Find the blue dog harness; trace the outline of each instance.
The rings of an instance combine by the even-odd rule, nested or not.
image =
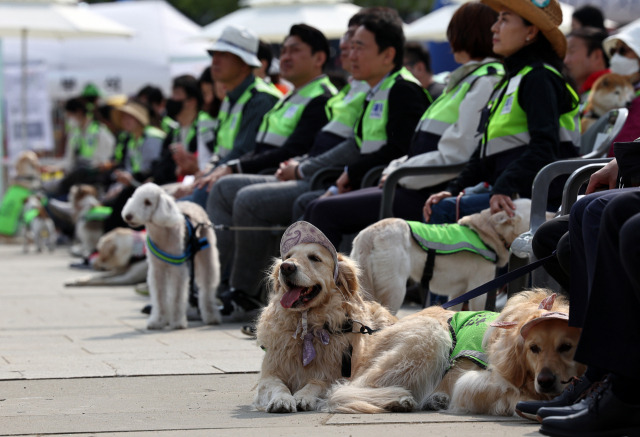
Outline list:
[[[202,250],[210,246],[206,237],[198,239],[196,234],[198,229],[205,224],[199,222],[194,229],[187,215],[184,215],[187,232],[186,237],[185,251],[179,255],[173,255],[163,251],[154,243],[148,234],[146,238],[148,248],[150,253],[151,253],[159,259],[171,265],[180,265],[192,259],[198,251]]]

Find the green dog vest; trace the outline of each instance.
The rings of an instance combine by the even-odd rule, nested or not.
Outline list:
[[[459,311],[448,320],[450,333],[452,340],[452,349],[450,355],[450,360],[452,367],[456,359],[462,358],[466,358],[472,361],[480,367],[484,369],[488,366],[488,358],[482,346],[483,339],[486,331],[489,326],[499,315],[499,313],[487,311]]]

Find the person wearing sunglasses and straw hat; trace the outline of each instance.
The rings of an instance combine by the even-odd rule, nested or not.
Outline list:
[[[540,169],[553,161],[577,156],[580,139],[579,122],[579,98],[562,73],[567,42],[559,27],[562,21],[562,12],[557,0],[480,0],[499,13],[497,22],[492,27],[494,52],[504,57],[506,75],[496,88],[484,115],[485,121],[482,138],[469,163],[459,176],[449,184],[447,190],[430,196],[422,210],[428,223],[448,223],[457,221],[456,216],[468,215],[490,207],[493,214],[503,209],[511,216],[515,208],[512,200],[515,196],[530,197],[533,180]],[[465,187],[488,186],[487,192],[467,195],[458,199],[454,196],[464,192]]]

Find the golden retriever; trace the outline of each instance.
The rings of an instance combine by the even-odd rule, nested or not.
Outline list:
[[[572,376],[580,376],[586,369],[572,359],[579,337],[579,329],[567,326],[568,302],[543,288],[522,292],[510,298],[501,313],[456,313],[438,307],[431,307],[403,319],[373,337],[362,358],[364,364],[350,382],[337,383],[328,394],[327,409],[332,412],[351,413],[378,413],[388,411],[409,411],[415,409],[447,409],[453,412],[498,415],[513,415],[517,401],[536,399],[550,399],[559,394]],[[449,321],[456,314],[465,321],[461,326],[475,329],[482,324],[489,325],[481,339],[486,357],[476,353],[464,353],[454,360],[451,355],[457,351],[457,342],[465,343],[458,331],[450,331]],[[476,358],[488,360],[488,368],[482,368]]]
[[[41,176],[40,172],[41,166],[37,155],[35,152],[28,150],[20,153],[15,163],[15,175],[12,181],[12,183],[16,184],[28,189],[34,190],[40,188],[41,184]]]
[[[407,280],[420,281],[424,270],[427,254],[413,237],[410,227],[404,219],[390,218],[380,221],[362,230],[354,240],[351,256],[362,268],[361,286],[395,315],[404,300]],[[429,285],[430,290],[435,293],[455,298],[470,290],[487,282],[495,277],[496,266],[501,267],[507,264],[510,255],[508,247],[516,237],[529,229],[529,222],[531,203],[530,199],[518,199],[514,201],[516,206],[515,215],[510,218],[504,210],[492,215],[489,209],[461,218],[457,224],[471,228],[489,248],[493,249],[498,259],[495,263],[475,253],[463,251],[445,255],[436,255],[433,270],[433,276]],[[481,310],[485,308],[486,295],[470,300],[470,310]],[[450,225],[425,225],[429,227]],[[460,305],[453,308],[459,310]]]
[[[95,275],[82,277],[66,282],[65,286],[115,285],[134,285],[146,281],[147,271],[145,233],[127,228],[117,228],[101,236],[97,244],[98,255],[93,262],[93,268],[108,272]]]
[[[283,235],[281,245],[281,258],[274,262],[269,279],[271,287],[268,305],[261,312],[257,326],[257,342],[265,351],[254,405],[258,410],[274,413],[284,413],[316,409],[331,384],[343,375],[347,375],[359,367],[359,357],[365,345],[374,336],[358,333],[365,326],[378,330],[398,320],[378,303],[364,300],[358,284],[358,270],[355,263],[347,257],[337,253],[327,238],[316,228],[305,222],[295,222]]]
[[[633,85],[627,77],[616,73],[608,73],[601,76],[593,83],[584,112],[585,114],[581,120],[581,132],[584,133],[600,117],[610,110],[618,108],[624,108],[632,101],[635,96]]]

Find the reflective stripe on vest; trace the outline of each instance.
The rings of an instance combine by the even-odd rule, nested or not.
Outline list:
[[[322,132],[329,132],[344,138],[350,138],[354,133],[354,128],[356,123],[364,110],[364,104],[369,87],[366,82],[354,80],[349,84],[343,87],[341,91],[327,102],[325,109],[329,122],[322,128]]]
[[[483,156],[490,156],[515,148],[528,145],[531,139],[528,129],[526,114],[519,104],[518,95],[521,81],[524,76],[533,70],[533,66],[526,66],[499,89],[494,92],[494,96],[500,96],[497,105],[495,99],[490,103],[491,111],[487,128],[483,137]],[[573,109],[561,115],[559,121],[559,142],[570,142],[579,148],[580,140],[579,105],[576,105]],[[575,102],[579,102],[579,97],[568,83],[566,87],[574,98]],[[554,68],[545,64],[544,67],[561,77],[563,76]]]
[[[482,76],[491,75],[504,75],[504,68],[502,64],[498,62],[492,62],[486,64],[480,65],[457,83],[452,89],[444,91],[429,107],[425,112],[417,126],[416,131],[420,131],[430,133],[441,137],[447,129],[458,121],[460,105],[476,80]]]
[[[225,96],[218,115],[219,123],[217,128],[215,153],[222,157],[226,156],[233,148],[234,142],[241,128],[243,110],[245,106],[255,94],[259,92],[269,94],[277,98],[281,98],[282,94],[277,88],[269,86],[260,78],[256,77],[253,83],[249,85],[235,103],[231,105],[229,98]]]
[[[92,120],[87,127],[85,132],[83,133],[81,129],[74,129],[75,140],[79,143],[76,144],[76,152],[81,158],[90,159],[93,157],[99,138],[100,128],[100,124],[97,120]]]
[[[487,354],[482,346],[485,333],[492,322],[498,318],[499,313],[487,311],[481,311],[477,312],[469,311],[459,311],[452,316],[448,321],[450,334],[452,339],[452,350],[450,354],[450,362],[452,366],[455,360],[462,358],[466,358],[472,361],[477,365],[484,369],[489,365]]]
[[[265,143],[272,146],[281,147],[293,132],[298,124],[304,110],[310,101],[328,91],[331,95],[335,95],[337,91],[331,83],[326,75],[323,75],[301,88],[293,90],[276,103],[274,107],[264,116],[256,138],[256,142],[261,143]]]
[[[403,80],[414,82],[422,88],[417,79],[404,67],[385,78],[379,88],[373,95],[368,102],[363,115],[357,122],[354,130],[356,134],[356,142],[361,150],[361,154],[369,154],[378,150],[388,142],[387,133],[386,129],[388,120],[388,99],[390,91],[396,81]],[[359,132],[360,123],[362,126],[361,138]]]
[[[426,251],[433,249],[438,254],[446,255],[462,251],[466,251],[474,253],[481,256],[491,262],[497,262],[497,256],[495,252],[482,241],[476,232],[469,228],[455,223],[451,224],[433,225],[415,221],[406,221],[411,229],[412,236],[419,245]]]

